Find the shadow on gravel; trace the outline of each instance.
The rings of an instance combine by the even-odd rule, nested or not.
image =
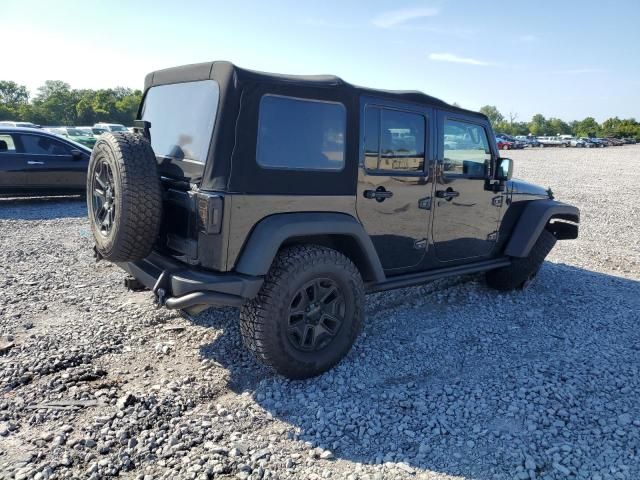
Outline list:
[[[256,402],[275,417],[289,424],[298,439],[331,451],[336,458],[364,464],[386,463],[399,474],[430,471],[482,480],[522,478],[599,478],[640,478],[640,282],[546,262],[537,281],[525,292],[502,294],[488,289],[477,279],[465,284],[453,284],[431,293],[422,286],[368,297],[366,329],[349,355],[337,368],[315,379],[296,383],[271,374],[256,364],[241,346],[235,310],[225,310],[223,315],[204,314],[194,320],[199,324],[224,328],[224,334],[200,351],[203,356],[224,365],[230,372],[230,388],[238,392],[250,390]]]
[[[50,220],[60,218],[77,218],[87,216],[86,202],[83,196],[75,195],[76,196],[52,197],[0,197],[0,220]]]

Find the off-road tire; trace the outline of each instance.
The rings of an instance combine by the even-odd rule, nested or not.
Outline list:
[[[126,132],[114,132],[101,135],[93,148],[88,168],[87,183],[87,202],[89,218],[97,252],[104,258],[113,262],[135,261],[146,257],[151,251],[158,234],[162,217],[162,192],[154,153],[149,142],[141,135]],[[105,164],[110,167],[113,180],[112,190],[114,215],[111,228],[107,233],[101,231],[100,226],[96,220],[94,211],[96,190],[100,186],[94,181],[97,173]]]
[[[338,363],[349,351],[361,330],[364,316],[364,290],[362,278],[356,266],[344,254],[332,249],[315,245],[299,245],[284,248],[277,255],[256,298],[242,305],[240,316],[240,328],[245,346],[262,362],[283,376],[293,379],[304,379],[318,375],[328,370]],[[321,277],[327,277],[336,282],[345,300],[345,315],[342,325],[330,343],[320,351],[304,352],[297,349],[290,343],[286,332],[289,319],[289,309],[294,295],[306,282]]]
[[[555,236],[549,231],[545,229],[542,232],[526,258],[513,258],[510,266],[492,270],[486,273],[486,283],[492,288],[503,291],[525,288],[533,279],[537,274],[543,264],[544,260],[555,244],[557,240]]]

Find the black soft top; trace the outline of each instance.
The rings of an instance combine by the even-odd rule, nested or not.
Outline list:
[[[321,87],[351,92],[355,94],[363,94],[375,96],[381,96],[426,105],[444,108],[450,111],[455,111],[484,117],[484,115],[477,112],[464,109],[447,103],[442,100],[419,91],[405,90],[391,90],[375,89],[353,85],[334,75],[293,75],[262,72],[241,68],[227,61],[213,61],[158,70],[147,75],[145,79],[145,91],[153,86],[210,79],[214,79],[221,83],[221,89],[230,86],[237,87],[247,82],[255,83],[290,84],[313,87]]]
[[[357,177],[359,148],[360,102],[363,96],[375,97],[422,106],[439,108],[450,112],[473,116],[487,122],[485,115],[455,107],[441,100],[417,91],[393,91],[369,89],[349,84],[337,76],[325,75],[301,76],[264,73],[240,68],[228,62],[216,61],[160,70],[150,73],[145,80],[145,93],[154,86],[208,80],[214,80],[219,84],[220,97],[215,125],[205,165],[178,159],[159,158],[159,170],[162,175],[188,180],[206,190],[221,190],[225,192],[318,195],[322,194],[349,195],[354,194]],[[347,109],[346,169],[341,172],[328,172],[289,171],[259,168],[255,160],[260,100],[267,94],[281,95],[341,102]],[[153,125],[150,132],[153,138]],[[139,116],[143,107],[141,103]]]

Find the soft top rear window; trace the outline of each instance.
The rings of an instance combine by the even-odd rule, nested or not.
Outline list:
[[[156,155],[179,160],[189,160],[205,164],[214,126],[219,100],[219,84],[213,80],[203,80],[191,82],[156,86],[150,88],[146,95],[142,111],[142,119],[151,122],[151,143]]]

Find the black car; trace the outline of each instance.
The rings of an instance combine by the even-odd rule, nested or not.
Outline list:
[[[489,118],[420,93],[383,91],[354,86],[337,77],[276,75],[244,70],[224,61],[157,71],[147,76],[135,132],[108,132],[98,138],[89,165],[87,193],[88,212],[97,257],[114,262],[130,274],[125,284],[132,289],[151,289],[160,305],[194,314],[212,305],[240,307],[240,328],[245,344],[260,360],[289,378],[307,378],[332,368],[348,351],[364,324],[364,294],[415,285],[453,275],[486,272],[487,285],[500,290],[524,288],[535,276],[556,241],[578,237],[579,209],[555,200],[550,189],[511,179],[513,161],[499,156]]]
[[[86,190],[86,176],[91,150],[81,145],[39,129],[0,126],[0,194],[12,194],[25,195],[45,193],[51,194],[82,193]]]

